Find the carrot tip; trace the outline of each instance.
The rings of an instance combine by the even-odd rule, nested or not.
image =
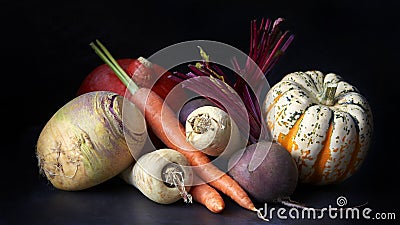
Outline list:
[[[209,209],[210,211],[216,214],[218,214],[222,212],[223,210],[223,208],[214,209],[216,208],[212,209]]]

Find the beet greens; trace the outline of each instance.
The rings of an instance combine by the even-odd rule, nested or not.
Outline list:
[[[244,127],[249,123],[249,142],[254,143],[260,140],[266,139],[267,131],[266,124],[262,122],[262,117],[257,96],[260,96],[263,84],[260,80],[266,77],[293,41],[294,35],[280,29],[280,26],[284,20],[280,17],[274,21],[263,18],[258,27],[256,20],[251,21],[250,49],[247,61],[242,69],[234,56],[231,60],[232,64],[235,71],[224,72],[217,64],[210,62],[209,57],[200,47],[200,54],[203,60],[195,65],[188,65],[190,72],[185,74],[178,72],[173,73],[170,78],[180,82],[186,80],[184,87],[205,97],[222,109],[227,108],[232,109],[228,112],[238,125],[242,132],[246,132]],[[235,78],[233,83],[229,78]],[[224,107],[220,103],[223,99]],[[248,115],[247,118],[243,115]]]

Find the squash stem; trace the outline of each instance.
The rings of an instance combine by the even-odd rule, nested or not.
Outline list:
[[[321,103],[327,105],[327,106],[331,106],[335,104],[335,96],[337,88],[337,84],[328,84],[326,87],[321,100]]]
[[[90,45],[97,55],[111,68],[124,85],[125,85],[132,95],[136,92],[139,88],[136,83],[132,80],[118,63],[106,48],[99,40],[96,40],[96,43],[92,42],[91,41]],[[98,46],[95,45],[97,44]]]

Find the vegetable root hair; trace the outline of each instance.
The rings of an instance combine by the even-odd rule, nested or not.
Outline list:
[[[74,151],[74,155],[79,154],[78,156],[74,157],[69,157],[68,156],[69,160],[64,162],[64,163],[60,160],[59,160],[62,153],[62,151],[59,145],[61,144],[57,144],[58,147],[52,149],[53,152],[48,153],[45,155],[36,154],[36,157],[38,162],[39,174],[46,176],[46,174],[52,177],[59,176],[60,176],[71,179],[74,178],[78,171],[80,166],[81,166],[81,162],[79,159],[79,155],[80,157],[79,151],[69,150],[70,151]],[[64,174],[63,165],[65,163],[69,163],[76,166],[76,168],[72,174],[68,175]],[[47,162],[46,160],[47,156],[51,155],[52,154],[57,154],[56,158],[55,156],[56,161],[54,162]]]

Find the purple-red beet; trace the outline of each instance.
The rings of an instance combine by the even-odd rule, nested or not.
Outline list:
[[[239,151],[230,158],[228,165],[230,169],[229,175],[237,181],[248,193],[256,201],[264,203],[267,202],[281,202],[281,200],[289,197],[294,191],[297,186],[298,180],[298,170],[294,161],[288,151],[284,149],[280,144],[263,141],[248,146],[244,151]],[[265,157],[253,171],[251,168],[252,160],[262,159],[265,155]],[[256,154],[254,158],[252,156]]]

